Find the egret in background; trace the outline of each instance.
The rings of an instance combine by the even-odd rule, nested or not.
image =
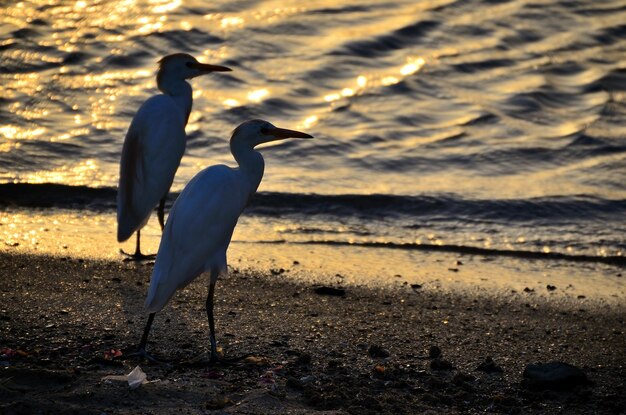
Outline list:
[[[133,232],[137,232],[136,250],[133,255],[120,251],[133,259],[147,258],[140,252],[140,229],[146,225],[153,209],[158,205],[158,217],[162,231],[164,226],[164,212],[165,200],[184,152],[186,143],[185,129],[192,106],[192,88],[185,80],[216,71],[231,71],[227,67],[200,63],[192,56],[182,53],[167,55],[159,61],[160,66],[157,75],[157,85],[162,94],[153,96],[143,103],[132,120],[123,145],[120,167],[120,175],[117,198],[118,242],[128,241]]]
[[[264,158],[253,148],[260,144],[288,138],[314,138],[302,132],[279,128],[264,120],[252,120],[243,123],[234,130],[230,142],[230,149],[239,167],[231,168],[224,165],[211,166],[198,173],[186,186],[175,202],[169,215],[160,243],[145,305],[146,310],[150,312],[137,354],[150,358],[145,351],[148,336],[155,314],[164,307],[177,290],[184,287],[205,271],[210,273],[210,279],[206,307],[210,333],[211,361],[217,360],[213,306],[215,284],[220,274],[227,272],[227,248],[240,215],[258,188],[264,174]]]

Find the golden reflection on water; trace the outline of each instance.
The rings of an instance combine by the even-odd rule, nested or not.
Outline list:
[[[245,98],[241,96],[225,98],[222,99],[222,104],[227,108],[232,108],[241,106],[247,103],[251,103],[255,104],[261,102],[270,96],[270,91],[266,88],[259,88],[245,93]]]
[[[115,179],[102,173],[98,166],[98,162],[93,159],[88,159],[72,164],[68,163],[52,170],[44,170],[26,174],[24,181],[37,184],[49,183],[68,184],[79,186],[85,186],[96,187],[103,186]]]
[[[26,128],[22,128],[12,125],[4,125],[0,127],[0,134],[6,139],[33,139],[38,137],[45,133],[46,129],[42,127],[32,128],[33,129]]]
[[[252,91],[247,94],[247,97],[249,101],[257,103],[262,101],[264,99],[269,96],[269,90],[265,88],[264,88]]]
[[[355,85],[343,88],[339,91],[330,93],[324,96],[325,101],[331,103],[338,100],[351,97],[362,93],[371,88],[375,88],[381,86],[388,86],[398,83],[406,77],[413,75],[421,69],[427,63],[423,57],[408,57],[406,63],[399,68],[395,68],[391,70],[383,70],[357,76],[355,81]]]
[[[182,5],[182,0],[149,0],[149,4],[156,4],[151,10],[155,13],[167,13],[173,11]]]

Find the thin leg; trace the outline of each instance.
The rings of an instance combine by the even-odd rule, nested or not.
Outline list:
[[[120,253],[124,254],[127,258],[124,259],[124,261],[138,261],[150,259],[152,259],[156,256],[154,254],[150,254],[146,255],[141,253],[140,248],[140,230],[137,230],[136,247],[135,252],[134,254],[130,254],[121,249],[120,248]]]
[[[138,348],[141,350],[145,350],[145,349],[147,342],[149,333],[156,313],[150,313],[141,340]]]
[[[138,229],[137,232],[136,245],[135,256],[138,257],[142,255],[140,249],[140,229]]]
[[[165,195],[160,201],[157,212],[157,214],[160,226],[162,231],[164,230],[164,213],[166,197]]]
[[[211,354],[210,360],[214,361],[218,360],[217,349],[215,335],[215,328],[213,310],[213,302],[215,283],[212,278],[209,286],[209,290],[206,302],[206,308],[209,326],[210,332]]]
[[[153,363],[161,363],[156,359],[146,352],[146,347],[149,334],[154,318],[156,313],[150,313],[140,342],[137,351],[133,353],[124,356],[121,358],[127,359],[137,357],[147,360]]]

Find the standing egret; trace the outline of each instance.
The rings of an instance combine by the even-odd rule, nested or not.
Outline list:
[[[210,272],[210,280],[206,308],[210,332],[211,361],[217,359],[213,309],[214,288],[219,275],[227,271],[227,249],[239,217],[259,186],[264,172],[264,158],[253,148],[260,144],[287,138],[314,138],[301,132],[279,128],[264,120],[251,120],[243,123],[235,129],[230,141],[230,150],[240,167],[232,168],[222,165],[211,166],[198,173],[186,186],[176,201],[168,217],[156,258],[145,306],[150,314],[139,347],[138,354],[148,358],[145,348],[155,313],[162,309],[178,289],[182,288],[204,272]]]
[[[164,226],[164,208],[165,200],[184,152],[186,141],[185,129],[192,106],[192,88],[185,80],[216,71],[231,71],[227,67],[200,63],[193,57],[187,54],[179,53],[166,56],[159,61],[160,66],[157,75],[157,85],[162,94],[156,95],[144,102],[132,120],[123,145],[120,167],[120,175],[117,198],[118,241],[123,242],[130,238],[133,232],[137,231],[136,251],[132,255],[121,252],[134,259],[146,258],[140,251],[140,229],[146,225],[153,209],[159,203],[158,216],[162,231]]]

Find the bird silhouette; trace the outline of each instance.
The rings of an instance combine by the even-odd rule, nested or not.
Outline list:
[[[138,350],[145,357],[149,356],[145,351],[148,336],[155,314],[163,308],[174,294],[204,272],[210,272],[210,280],[206,308],[210,332],[211,360],[217,359],[213,306],[215,285],[219,276],[227,271],[227,251],[234,229],[241,214],[258,188],[264,174],[264,158],[254,147],[263,143],[290,138],[314,138],[306,133],[276,127],[267,121],[251,120],[243,123],[234,130],[230,142],[230,148],[239,168],[233,168],[223,165],[210,166],[199,173],[188,183],[174,204],[168,217],[158,251],[144,308],[150,313]]]
[[[136,249],[134,254],[128,254],[121,250],[128,258],[138,260],[150,257],[142,254],[140,248],[140,230],[146,225],[153,209],[158,205],[158,219],[163,231],[165,201],[184,152],[186,143],[185,129],[192,106],[192,88],[186,80],[216,71],[231,71],[227,67],[200,63],[191,55],[180,53],[166,56],[159,61],[159,69],[157,75],[157,85],[162,94],[153,96],[143,103],[132,120],[123,145],[120,167],[120,174],[117,198],[118,242],[123,242],[130,238],[133,232],[137,231]]]

